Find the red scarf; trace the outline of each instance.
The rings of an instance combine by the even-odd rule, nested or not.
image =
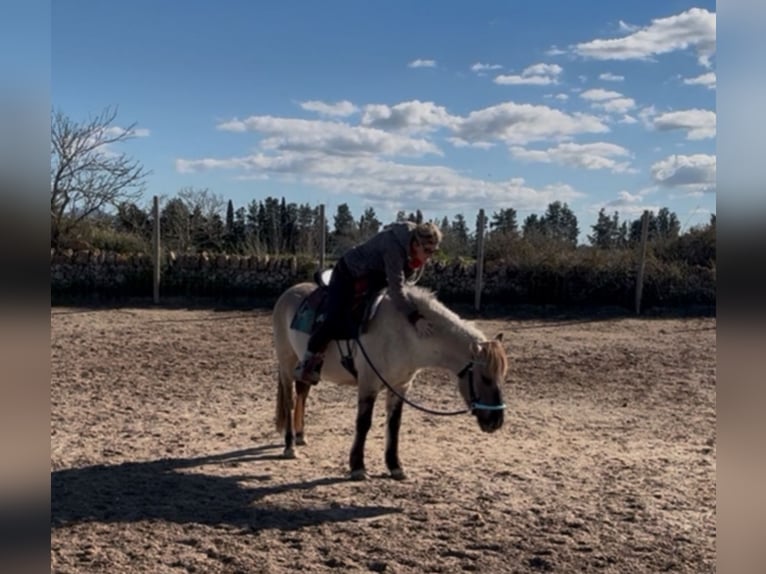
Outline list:
[[[425,261],[419,259],[415,252],[414,246],[410,246],[408,263],[411,269],[417,269],[421,267],[425,264]]]

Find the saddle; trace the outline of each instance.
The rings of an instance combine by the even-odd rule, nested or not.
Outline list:
[[[319,324],[325,320],[328,288],[332,273],[332,268],[314,273],[314,280],[318,287],[303,299],[291,321],[290,328],[306,333],[311,334]],[[351,319],[346,325],[340,324],[334,327],[334,340],[353,340],[366,331],[370,322],[376,314],[385,293],[384,289],[363,294],[358,300],[349,303],[352,307],[350,315]]]

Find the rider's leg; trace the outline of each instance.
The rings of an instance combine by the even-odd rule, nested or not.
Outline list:
[[[328,287],[328,300],[324,320],[312,334],[307,345],[307,349],[302,361],[297,366],[295,372],[296,379],[309,384],[316,384],[320,379],[321,370],[323,363],[325,350],[333,338],[338,322],[343,321],[345,311],[353,296],[353,280],[341,259],[335,269]]]

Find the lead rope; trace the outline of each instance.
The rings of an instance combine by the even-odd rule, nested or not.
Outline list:
[[[373,363],[367,353],[359,338],[357,338],[356,342],[365,358],[368,364],[376,375],[390,391],[405,403],[419,411],[438,416],[452,416],[470,413],[472,409],[464,409],[453,411],[438,411],[427,408],[414,403],[401,394],[382,376]],[[466,368],[471,368],[473,362],[470,362]],[[471,392],[473,395],[472,383],[471,386]]]

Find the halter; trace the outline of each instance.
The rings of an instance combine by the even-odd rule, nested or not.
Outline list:
[[[486,365],[486,363],[480,361],[472,360],[466,364],[466,366],[457,373],[458,378],[461,378],[467,374],[468,374],[468,383],[471,407],[471,410],[506,410],[506,405],[502,403],[495,405],[487,405],[479,402],[479,398],[475,390],[473,371],[473,367],[477,364]]]
[[[441,416],[450,416],[471,413],[476,410],[505,410],[507,406],[503,403],[496,405],[486,405],[479,402],[475,389],[473,374],[473,366],[476,364],[486,364],[480,361],[470,360],[465,367],[457,373],[458,378],[462,378],[466,374],[468,374],[470,404],[470,408],[453,411],[437,411],[423,407],[411,401],[395,389],[382,375],[378,370],[368,355],[358,336],[355,340],[367,362],[377,376],[391,392],[404,402],[415,409],[429,414]]]

